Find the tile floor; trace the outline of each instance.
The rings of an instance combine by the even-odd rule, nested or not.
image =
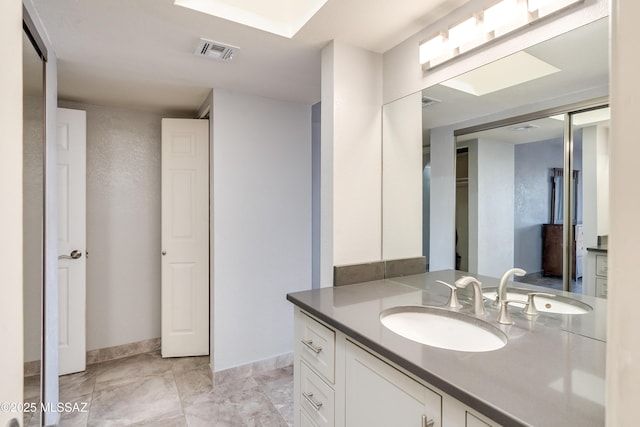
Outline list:
[[[232,381],[228,380],[213,387],[209,365],[209,357],[162,359],[158,352],[89,365],[85,372],[60,377],[60,402],[77,403],[78,408],[86,403],[87,412],[63,412],[60,426],[186,426],[190,427],[209,426],[263,426],[268,427],[291,426],[293,422],[293,370],[291,366]],[[37,401],[38,391],[38,376],[25,378],[25,402]],[[37,417],[28,418],[25,413],[25,426],[37,426]]]

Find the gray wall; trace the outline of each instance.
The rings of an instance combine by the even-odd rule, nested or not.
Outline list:
[[[218,371],[289,354],[293,351],[293,308],[286,298],[288,292],[310,289],[312,256],[311,137],[311,106],[215,89],[213,97],[213,234],[212,247],[214,255],[213,278],[213,310],[214,370]]]
[[[87,110],[87,249],[89,253],[87,264],[87,351],[160,337],[160,183],[161,123],[162,115],[139,111],[66,102],[60,102],[61,107]]]
[[[320,288],[320,254],[321,250],[320,243],[320,232],[321,198],[320,199],[321,190],[321,103],[316,103],[312,108],[312,134],[311,138],[312,150],[312,245],[312,288]]]

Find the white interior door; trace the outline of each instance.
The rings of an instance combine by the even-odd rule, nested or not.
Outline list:
[[[175,119],[162,119],[162,215],[161,225],[162,241],[162,315],[161,351],[163,357],[171,357],[205,355],[209,353],[209,137],[209,120]]]
[[[58,263],[59,305],[59,375],[82,371],[86,369],[86,259],[85,255],[86,245],[86,111],[59,108],[57,112],[57,137],[58,243],[59,250]]]

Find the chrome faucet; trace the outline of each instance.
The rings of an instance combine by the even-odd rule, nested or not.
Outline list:
[[[470,283],[473,287],[473,300],[474,314],[480,316],[485,315],[486,311],[484,305],[481,283],[476,278],[469,276],[464,276],[456,281],[455,284],[458,287],[462,288],[466,288]]]
[[[507,292],[506,291],[509,279],[513,275],[519,276],[523,276],[527,273],[525,270],[518,268],[513,268],[506,271],[503,275],[500,281],[498,290],[496,298],[496,303],[500,306],[502,301],[506,300],[506,296]]]

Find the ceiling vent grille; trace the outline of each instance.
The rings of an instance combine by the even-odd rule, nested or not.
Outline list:
[[[238,47],[228,45],[218,42],[205,39],[200,39],[197,47],[194,53],[199,56],[205,57],[222,61],[230,61],[239,49]]]
[[[531,124],[527,124],[512,128],[511,130],[516,131],[528,131],[528,130],[540,128],[540,126],[539,125]]]
[[[424,96],[422,98],[422,108],[425,108],[441,102],[440,100],[435,99]]]

